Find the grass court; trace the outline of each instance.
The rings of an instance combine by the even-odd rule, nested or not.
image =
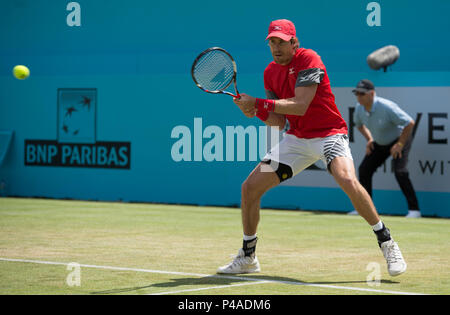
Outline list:
[[[382,217],[401,249],[408,266],[407,272],[397,277],[389,277],[384,259],[371,229],[361,217],[322,212],[300,211],[262,210],[258,234],[257,255],[261,264],[261,273],[233,276],[215,274],[217,267],[228,263],[242,245],[242,234],[240,209],[230,208],[171,205],[9,198],[0,198],[0,294],[75,294],[98,295],[120,294],[135,295],[159,294],[220,295],[402,294],[450,294],[450,221],[446,219],[429,218],[413,219],[391,216]]]

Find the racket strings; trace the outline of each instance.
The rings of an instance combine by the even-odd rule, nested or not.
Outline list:
[[[194,68],[194,75],[196,80],[204,89],[212,91],[217,91],[226,89],[232,81],[234,76],[234,68],[232,60],[225,53],[216,50],[212,50],[200,58],[197,62]]]

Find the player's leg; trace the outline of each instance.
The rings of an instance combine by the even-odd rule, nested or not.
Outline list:
[[[332,162],[330,166],[332,174],[336,181],[349,197],[360,215],[371,225],[378,239],[378,243],[387,262],[388,270],[391,276],[396,276],[405,272],[407,267],[397,243],[392,239],[389,230],[380,219],[373,203],[369,195],[356,178],[353,162],[352,160],[346,157],[336,157]]]
[[[275,171],[270,166],[260,162],[257,167],[252,171],[242,185],[241,192],[241,209],[243,229],[243,245],[238,254],[231,263],[218,268],[217,272],[229,274],[251,273],[260,272],[259,262],[255,254],[256,250],[257,236],[256,237],[257,228],[260,218],[260,201],[265,192],[279,184],[280,180]]]
[[[353,160],[347,157],[335,157],[330,165],[330,171],[336,181],[350,199],[354,207],[363,218],[372,226],[378,223],[380,219],[370,196],[364,187],[361,185],[356,176],[354,167]]]
[[[256,234],[259,221],[260,203],[261,197],[270,189],[278,185],[280,181],[276,173],[270,166],[265,163],[260,163],[249,175],[242,185],[241,190],[241,206],[243,230],[244,235],[251,236]]]
[[[280,143],[273,148],[266,155],[262,162],[254,169],[242,185],[241,205],[243,229],[244,233],[243,238],[243,245],[233,262],[218,269],[217,273],[242,273],[257,272],[260,270],[258,261],[255,255],[257,239],[256,234],[260,216],[260,202],[261,198],[268,190],[298,173],[316,161],[317,158],[310,156],[310,152],[304,152],[306,147],[301,141],[294,136],[287,135]]]
[[[309,151],[303,140],[291,135],[287,135],[279,144],[270,150],[263,160],[251,173],[242,185],[241,198],[242,219],[244,235],[243,248],[246,256],[254,255],[256,244],[256,232],[259,221],[261,197],[270,189],[297,174],[317,160],[313,153]]]
[[[371,225],[377,224],[380,220],[371,198],[366,190],[357,179],[347,135],[336,134],[319,140],[314,143],[316,150],[318,150],[329,171],[339,185],[349,197],[354,207],[363,218]]]
[[[389,272],[391,276],[395,276],[405,272],[407,267],[397,243],[392,240],[389,229],[381,221],[371,198],[365,189],[359,182],[356,176],[354,165],[349,146],[347,137],[332,136],[332,137],[325,138],[324,153],[328,166],[329,170],[337,182],[350,199],[353,205],[360,215],[372,226],[373,230],[377,237],[379,245],[387,262]]]

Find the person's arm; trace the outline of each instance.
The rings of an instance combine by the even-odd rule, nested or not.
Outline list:
[[[267,99],[258,99],[244,93],[240,93],[241,99],[234,99],[234,102],[244,111],[250,111],[256,107],[257,111],[268,111],[270,114],[295,115],[301,116],[305,114],[317,91],[318,84],[314,84],[307,86],[300,86],[295,89],[295,96],[292,98],[275,100]],[[269,115],[274,117],[276,115]],[[279,117],[275,119],[279,120]]]
[[[403,128],[402,132],[398,140],[391,148],[390,152],[394,159],[403,157],[402,156],[402,151],[405,144],[408,140],[412,133],[415,124],[414,120],[411,120],[409,124]]]
[[[281,130],[285,129],[284,128],[286,123],[286,119],[285,115],[272,112],[262,111],[258,111],[255,105],[248,106],[246,102],[242,102],[242,97],[250,97],[244,93],[241,95],[241,99],[234,99],[234,101],[242,111],[244,115],[250,118],[257,116],[261,120],[267,125],[273,127],[277,127]],[[271,90],[266,90],[266,98],[273,100],[277,99],[277,96]]]
[[[267,126],[276,127],[278,127],[279,130],[283,130],[285,127],[286,123],[286,119],[285,115],[279,114],[272,112],[270,113],[268,113],[268,118],[265,120],[261,119]]]
[[[318,84],[312,84],[314,85],[295,87],[295,97],[287,99],[276,100],[274,105],[273,112],[275,113],[287,115],[294,115],[303,116],[306,112],[310,104],[314,98],[317,90]]]
[[[366,148],[366,155],[370,155],[372,152],[374,148],[374,143],[373,138],[370,131],[365,125],[362,125],[356,128],[361,132],[361,133],[367,141]]]
[[[268,111],[268,115],[266,120],[261,119],[266,125],[274,127],[278,127],[280,130],[284,129],[286,121],[285,115],[303,115],[306,111],[314,97],[317,90],[318,83],[312,85],[303,87],[297,87],[295,90],[295,97],[287,99],[276,99],[267,94],[268,98],[274,102],[274,106],[273,111]],[[261,116],[258,113],[258,107],[257,109],[256,116]],[[259,100],[255,99],[255,104],[257,108],[257,101]]]
[[[304,70],[298,71],[296,82],[295,84],[294,97],[286,99],[275,100],[277,101],[256,99],[256,107],[261,110],[262,109],[272,112],[288,115],[304,116],[307,111],[316,94],[318,87],[322,80],[325,74],[324,67],[319,56],[311,51],[310,56],[306,57],[310,65],[310,67]]]
[[[390,153],[394,159],[402,157],[402,151],[404,146],[408,140],[412,133],[413,128],[415,123],[411,116],[404,111],[396,104],[392,102],[388,112],[389,118],[394,125],[403,127],[403,129],[398,140],[391,148]]]
[[[368,142],[374,141],[370,131],[369,130],[365,125],[361,125],[358,129],[367,141]]]
[[[239,102],[235,98],[235,102],[247,118],[252,118],[256,116],[268,126],[277,127],[281,130],[285,129],[284,128],[286,123],[286,119],[285,115],[272,112],[263,111],[259,111],[253,106],[249,108]],[[241,94],[241,97],[245,94]]]
[[[305,62],[308,66],[307,69],[301,70],[298,72],[295,84],[294,97],[285,99],[279,99],[275,100],[271,99],[258,99],[242,93],[240,99],[234,99],[234,102],[244,111],[251,111],[251,107],[256,108],[255,114],[262,120],[269,119],[268,117],[271,113],[286,115],[292,115],[303,116],[307,110],[314,98],[319,85],[325,75],[324,67],[319,55],[312,51],[307,51],[303,57]],[[265,81],[266,90],[269,88]],[[264,112],[270,113],[268,115]]]
[[[280,130],[284,130],[286,123],[286,119],[285,115],[272,112],[270,113],[260,112],[256,111],[256,116],[262,120],[267,126],[276,127]],[[278,100],[279,99],[275,92],[271,91],[270,89],[266,89],[265,92],[267,100],[268,99],[274,100]],[[266,121],[264,119],[267,117]]]

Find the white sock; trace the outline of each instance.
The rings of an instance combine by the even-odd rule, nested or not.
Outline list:
[[[243,236],[243,240],[246,241],[252,240],[256,238],[256,234],[249,236],[244,234]]]
[[[372,227],[374,231],[378,231],[382,229],[384,225],[383,224],[381,220],[376,224],[372,226]]]

